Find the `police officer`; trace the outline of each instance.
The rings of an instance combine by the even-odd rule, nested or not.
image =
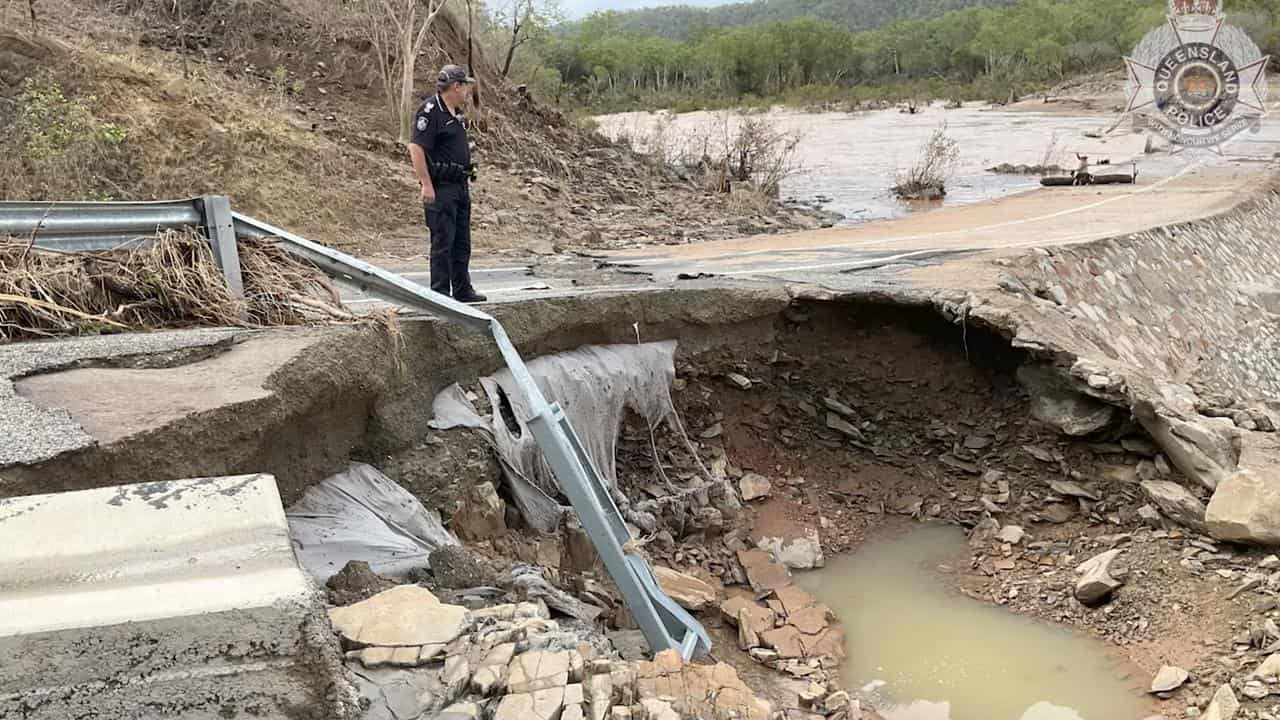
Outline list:
[[[437,79],[436,94],[424,103],[415,116],[414,135],[409,148],[415,173],[421,185],[421,197],[430,238],[430,284],[433,291],[466,303],[484,302],[487,298],[477,293],[471,282],[468,267],[471,253],[469,181],[475,177],[462,109],[474,79],[461,66],[450,64],[441,69]]]

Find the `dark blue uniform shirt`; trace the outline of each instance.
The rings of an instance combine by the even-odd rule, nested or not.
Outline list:
[[[425,102],[416,114],[412,143],[422,147],[430,164],[453,163],[466,167],[470,165],[470,150],[464,121],[449,110],[440,96],[436,95]]]

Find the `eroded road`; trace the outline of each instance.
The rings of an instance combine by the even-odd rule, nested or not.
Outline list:
[[[715,284],[802,283],[839,291],[862,286],[871,270],[881,277],[898,269],[928,265],[946,269],[945,259],[999,255],[1035,247],[1087,242],[1200,219],[1220,213],[1246,199],[1264,184],[1269,165],[1255,160],[1213,164],[1195,162],[1163,177],[1140,176],[1137,184],[1043,189],[988,202],[916,213],[899,219],[802,232],[675,246],[656,246],[606,253],[596,256],[554,256],[526,264],[477,258],[473,270],[477,287],[497,303],[549,297],[629,291],[652,291],[678,286]],[[426,263],[395,267],[411,280],[428,284]],[[357,309],[375,307],[379,302],[353,292],[345,300]],[[957,263],[959,273],[967,263]]]

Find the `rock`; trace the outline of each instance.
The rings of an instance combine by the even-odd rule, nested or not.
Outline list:
[[[461,507],[454,514],[450,522],[451,528],[459,537],[470,540],[481,540],[504,534],[507,529],[505,520],[506,508],[505,502],[501,499],[492,483],[483,482],[473,486],[461,503]]]
[[[1230,685],[1224,683],[1215,693],[1204,713],[1200,716],[1200,720],[1232,720],[1239,708],[1239,703]]]
[[[1075,437],[1085,436],[1104,429],[1116,419],[1116,408],[1093,398],[1076,392],[1052,369],[1036,366],[1024,365],[1017,370],[1017,378],[1031,396],[1031,413],[1034,418],[1057,429],[1067,435]]]
[[[441,651],[445,645],[460,636],[467,626],[468,611],[465,607],[443,604],[429,591],[416,585],[402,585],[383,592],[367,600],[349,606],[329,609],[329,616],[334,629],[347,641],[360,645],[380,646],[401,648],[407,646],[438,646]]]
[[[1075,596],[1083,605],[1093,607],[1105,602],[1115,590],[1123,585],[1123,580],[1113,576],[1111,566],[1123,549],[1114,549],[1100,554],[1086,561],[1077,567],[1077,573],[1081,575],[1076,585]]]
[[[1216,539],[1232,542],[1265,545],[1280,545],[1280,483],[1267,481],[1246,471],[1239,471],[1222,480],[1210,501],[1206,512],[1205,519],[1209,534]]]
[[[991,437],[986,435],[971,435],[966,436],[962,445],[967,449],[972,450],[980,450],[989,447],[993,441]]]
[[[1155,506],[1147,504],[1138,508],[1137,513],[1140,521],[1145,525],[1154,528],[1159,528],[1162,524],[1162,518]]]
[[[749,390],[752,386],[752,381],[741,374],[735,373],[728,373],[725,378],[733,385],[742,390]]]
[[[777,651],[781,658],[801,658],[805,657],[804,647],[801,642],[801,632],[796,628],[789,625],[767,631],[761,635],[761,639],[765,645]]]
[[[1267,681],[1280,681],[1280,653],[1276,653],[1271,655],[1258,666],[1248,677],[1251,679],[1257,679]]]
[[[970,535],[969,540],[970,547],[976,550],[984,548],[998,535],[1001,529],[999,523],[989,516],[984,516],[975,526]]]
[[[785,566],[773,561],[769,554],[759,550],[739,550],[737,556],[747,575],[749,583],[755,592],[760,593],[790,585],[792,581],[790,574]]]
[[[1205,420],[1190,421],[1162,415],[1135,407],[1137,417],[1150,436],[1154,438],[1171,462],[1187,477],[1212,490],[1237,468],[1240,456],[1240,444],[1239,431],[1227,420],[1225,426]],[[1162,386],[1162,392],[1168,390]]]
[[[1153,480],[1140,483],[1142,489],[1167,518],[1176,523],[1200,532],[1206,532],[1205,517],[1206,508],[1203,503],[1187,489],[1171,481]]]
[[[1189,680],[1189,673],[1184,669],[1174,666],[1165,665],[1161,667],[1152,682],[1150,689],[1150,693],[1161,693],[1170,692],[1179,688]]]
[[[451,705],[435,716],[435,720],[482,720],[483,716],[480,706],[476,703],[472,702],[462,702]]]
[[[1050,482],[1050,488],[1057,494],[1067,497],[1081,498],[1093,501],[1099,501],[1100,497],[1096,494],[1075,482],[1066,480],[1054,480]]]
[[[742,597],[734,597],[721,605],[722,612],[732,623],[740,626],[744,617],[750,626],[750,635],[758,636],[762,633],[773,628],[776,623],[776,614],[769,608],[750,601]]]
[[[1268,688],[1264,683],[1256,681],[1247,681],[1241,689],[1241,693],[1247,697],[1254,700],[1261,700],[1267,697],[1270,693]]]
[[[1258,563],[1258,568],[1264,570],[1270,570],[1280,568],[1280,556],[1273,555],[1269,555]]]
[[[495,585],[496,574],[486,559],[459,545],[447,545],[432,551],[429,555],[429,563],[433,577],[439,587],[451,589],[463,589]]]
[[[658,565],[652,569],[663,591],[685,609],[696,612],[704,609],[708,606],[716,603],[718,596],[716,589],[708,583],[694,576]]]
[[[790,569],[812,569],[824,567],[825,561],[817,529],[804,528],[804,537],[785,540],[779,537],[763,537],[756,543],[759,548],[770,553],[774,560]]]
[[[494,720],[559,720],[564,704],[564,687],[560,686],[527,693],[510,694],[501,699],[494,716]]]
[[[814,606],[817,602],[815,597],[801,588],[794,586],[777,589],[774,594],[781,607],[784,618],[788,618],[792,615],[806,608]]]
[[[607,673],[599,673],[591,675],[587,683],[586,692],[590,720],[602,720],[608,713],[612,703],[613,691],[612,676]]]
[[[1121,444],[1124,450],[1132,453],[1149,457],[1154,457],[1158,452],[1156,445],[1146,438],[1138,436],[1129,436],[1121,439]]]
[[[834,713],[850,706],[851,700],[849,693],[847,691],[841,690],[827,696],[823,703],[824,709],[829,713]]]
[[[750,612],[745,608],[741,608],[738,613],[737,623],[738,627],[738,645],[743,651],[748,651],[761,645],[761,640],[751,616]]]
[[[718,422],[717,422],[705,430],[700,434],[700,439],[714,439],[720,437],[723,433],[723,424]]]
[[[350,561],[326,582],[327,594],[330,604],[337,606],[343,606],[360,602],[397,585],[394,581],[380,576],[373,572],[367,562],[359,561]]]
[[[1005,528],[1000,528],[1000,532],[996,533],[996,539],[1001,542],[1006,542],[1010,544],[1019,544],[1027,534],[1020,525],[1005,525]]]
[[[788,615],[787,624],[795,627],[805,634],[812,635],[818,635],[829,626],[829,609],[820,605],[814,605],[795,612]]]
[[[509,670],[508,666],[513,658],[516,647],[514,643],[504,643],[493,648],[485,657],[471,679],[471,688],[473,692],[486,697],[505,686]]]
[[[826,427],[840,433],[849,438],[861,442],[865,442],[865,437],[861,431],[837,414],[829,411],[826,416]]]
[[[758,499],[768,497],[771,492],[772,486],[769,480],[763,476],[753,473],[746,473],[739,482],[739,485],[743,501],[749,502]]]
[[[467,689],[472,677],[470,664],[464,655],[452,655],[446,658],[441,676],[441,681],[446,703],[451,703],[458,699]]]
[[[855,410],[833,397],[827,396],[822,401],[824,406],[828,409],[844,417],[852,420],[857,419],[857,414]]]
[[[562,701],[564,686],[568,684],[569,676],[570,652],[535,651],[528,652],[514,658],[509,665],[508,678],[508,693],[527,693],[552,688],[560,689]]]
[[[654,698],[646,698],[640,702],[647,720],[681,720],[681,716],[675,711],[671,704],[665,701]]]

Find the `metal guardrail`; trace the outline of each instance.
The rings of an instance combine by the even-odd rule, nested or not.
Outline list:
[[[32,237],[36,246],[65,251],[106,249],[130,242],[141,242],[159,230],[192,227],[203,228],[231,290],[242,293],[236,238],[272,238],[285,250],[309,262],[336,279],[358,286],[370,295],[418,309],[491,335],[514,379],[526,397],[532,416],[525,421],[653,651],[677,649],[685,659],[711,651],[711,641],[701,624],[663,592],[643,555],[625,548],[632,538],[608,488],[559,405],[547,401],[501,324],[490,315],[374,265],[233,211],[224,196],[206,196],[191,200],[148,203],[62,203],[0,202],[0,236]]]

